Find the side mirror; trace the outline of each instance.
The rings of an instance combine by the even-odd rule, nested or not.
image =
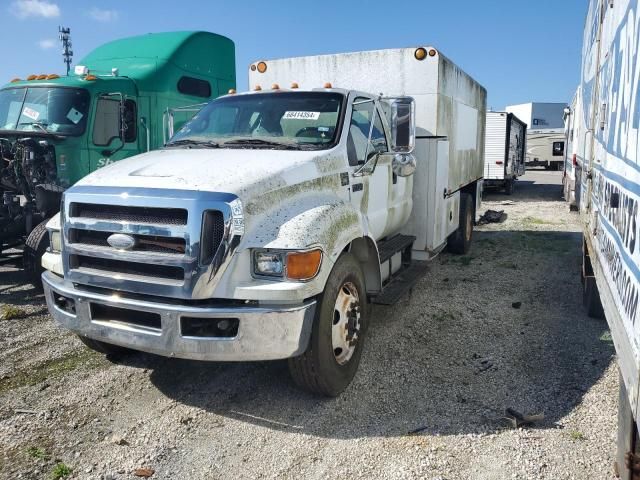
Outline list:
[[[415,100],[411,97],[398,97],[387,99],[390,103],[390,111],[391,117],[390,121],[391,131],[391,151],[394,153],[405,154],[409,154],[413,152],[415,145]]]

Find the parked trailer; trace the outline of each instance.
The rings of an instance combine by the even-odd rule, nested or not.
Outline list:
[[[235,87],[235,55],[233,42],[222,36],[207,32],[165,32],[119,39],[100,46],[83,58],[69,76],[49,75],[32,75],[24,79],[15,79],[0,89],[0,253],[24,245],[23,264],[32,282],[40,284],[41,260],[48,242],[45,225],[48,219],[58,212],[63,191],[87,174],[121,159],[163,146],[167,138],[167,115],[171,116],[179,127],[198,110],[184,107],[208,101]]]
[[[496,187],[502,189],[509,195],[513,193],[515,182],[518,177],[524,175],[525,171],[526,131],[527,125],[511,113],[503,112],[487,112],[486,127],[484,180],[485,187]]]
[[[583,158],[583,154],[577,149],[585,143],[580,141],[581,130],[579,128],[579,120],[581,116],[582,101],[581,100],[581,90],[579,86],[570,106],[566,108],[565,117],[565,162],[563,178],[563,196],[572,211],[579,211],[579,204],[581,183],[575,179],[580,179],[582,174]]]
[[[57,322],[79,335],[90,348],[105,352],[123,347],[175,357],[215,361],[289,359],[290,374],[301,387],[325,395],[337,395],[348,386],[356,372],[370,319],[369,300],[391,305],[426,272],[423,260],[434,257],[447,246],[455,253],[468,252],[482,186],[486,90],[434,48],[419,47],[253,62],[248,77],[253,92],[228,95],[211,102],[177,133],[165,149],[130,158],[89,175],[65,193],[60,226],[51,224],[51,236],[62,236],[63,274],[43,273],[48,308]]]
[[[575,180],[581,185],[579,204],[584,236],[583,276],[584,300],[590,314],[596,316],[604,312],[610,328],[617,355],[621,379],[620,388],[617,469],[622,479],[639,478],[640,443],[638,420],[640,416],[639,382],[640,378],[640,322],[638,304],[640,296],[640,161],[638,116],[640,112],[640,36],[637,29],[640,19],[638,0],[616,1],[590,0],[584,33],[581,84],[577,97],[578,103],[574,111],[574,140],[577,144],[577,164],[581,167]]]
[[[548,170],[562,170],[564,164],[565,146],[566,138],[565,140],[564,130],[556,129],[552,130],[529,130],[527,134],[527,146],[525,162],[527,166],[542,166]]]

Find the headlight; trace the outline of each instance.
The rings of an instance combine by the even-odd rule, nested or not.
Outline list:
[[[287,251],[279,252],[254,250],[253,263],[253,271],[255,275],[284,278],[285,277],[292,280],[306,281],[315,277],[318,273],[320,269],[322,258],[322,251],[318,249],[307,251]]]
[[[50,248],[51,252],[56,253],[61,252],[62,248],[62,242],[61,231],[49,230],[50,244]]]
[[[269,276],[282,277],[284,272],[284,268],[283,253],[275,253],[263,251],[256,251],[254,255],[254,273],[258,275],[265,275]]]

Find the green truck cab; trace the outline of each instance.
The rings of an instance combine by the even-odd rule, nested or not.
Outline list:
[[[45,225],[47,219],[59,211],[62,192],[84,176],[110,163],[160,147],[166,142],[174,129],[190,118],[200,104],[224,94],[235,87],[235,46],[229,38],[207,32],[169,32],[143,35],[112,41],[97,48],[80,61],[68,77],[51,74],[31,75],[25,79],[14,79],[0,90],[0,252],[23,245],[24,266],[33,282],[39,282],[40,260],[48,242]]]

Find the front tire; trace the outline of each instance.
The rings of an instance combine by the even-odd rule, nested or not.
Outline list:
[[[29,235],[25,243],[23,254],[23,267],[29,282],[34,285],[37,289],[42,290],[42,283],[41,276],[44,271],[42,264],[42,258],[49,244],[49,238],[46,226],[48,218],[36,226]]]
[[[289,369],[294,382],[300,387],[313,393],[331,397],[337,396],[346,389],[354,377],[361,359],[368,322],[368,307],[364,277],[359,263],[351,253],[345,253],[340,256],[328,278],[324,291],[318,300],[310,342],[306,352],[299,356],[288,360]]]

